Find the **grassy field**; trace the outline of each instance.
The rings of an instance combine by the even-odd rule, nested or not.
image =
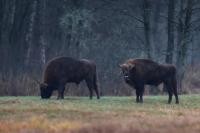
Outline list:
[[[25,133],[29,132],[33,133],[54,132],[88,133],[86,132],[95,133],[118,133],[122,132],[129,133],[137,132],[142,133],[167,133],[171,132],[177,133],[200,132],[200,95],[185,95],[180,97],[180,104],[178,105],[174,104],[174,99],[171,105],[166,104],[167,102],[167,96],[145,96],[143,105],[135,103],[135,97],[103,97],[98,101],[95,97],[92,101],[87,97],[67,97],[63,100],[56,100],[56,96],[48,100],[41,100],[40,97],[0,97],[0,132],[4,133],[9,132],[18,132]]]

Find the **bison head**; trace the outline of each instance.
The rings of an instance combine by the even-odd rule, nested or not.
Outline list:
[[[42,99],[46,99],[50,98],[50,97],[52,94],[52,89],[48,86],[49,85],[45,83],[41,83],[40,86],[41,97]]]
[[[131,73],[131,72],[135,66],[134,64],[121,64],[120,67],[122,70],[123,75],[126,82],[129,82],[130,81]]]

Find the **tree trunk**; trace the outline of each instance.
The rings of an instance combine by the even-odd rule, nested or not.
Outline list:
[[[46,0],[37,0],[37,5],[35,22],[34,29],[35,30],[34,33],[34,52],[37,52],[37,54],[34,54],[32,58],[34,58],[35,62],[40,65],[35,65],[35,68],[40,71],[43,67],[46,62],[46,45],[47,45],[45,33],[46,33],[45,28],[46,30],[46,24],[45,20],[46,16]]]
[[[41,59],[42,67],[45,65],[46,61],[46,44],[47,46],[45,35],[45,30],[46,24],[45,20],[46,18],[45,17],[46,13],[45,15],[46,9],[46,0],[42,0],[42,11],[41,16],[42,14],[41,19],[42,24],[41,29],[40,43],[41,45]]]
[[[151,42],[150,37],[151,39],[150,32],[151,34],[150,29],[150,1],[148,0],[144,0],[143,3],[143,11],[144,9],[143,15],[144,27],[145,43],[145,49],[147,58],[150,58],[148,59],[152,58],[151,53],[152,51],[151,46]]]
[[[178,74],[177,73],[178,79],[178,87],[181,92],[183,91],[182,84],[182,79],[183,81],[185,71],[186,63],[187,54],[188,46],[190,42],[190,36],[191,38],[190,31],[190,25],[192,14],[192,12],[193,0],[187,0],[187,3],[185,16],[184,20],[181,20],[184,14],[183,13],[183,0],[181,0],[181,5],[179,19],[178,36],[178,41],[177,48],[178,52],[177,57],[177,62]]]
[[[168,37],[167,52],[165,62],[168,63],[172,64],[173,60],[174,44],[174,22],[173,22],[175,18],[175,0],[169,0],[168,9]]]
[[[160,53],[160,45],[161,43],[159,37],[160,39],[159,30],[158,32],[159,26],[159,22],[160,14],[162,9],[161,4],[161,0],[156,0],[158,1],[154,1],[156,2],[155,7],[154,15],[153,20],[153,27],[152,31],[153,43],[155,45],[152,45],[152,50],[154,51],[152,56],[155,57],[155,53],[159,53],[160,55],[159,51]],[[155,60],[157,60],[156,57]]]
[[[11,46],[9,44],[10,34],[13,24],[15,9],[15,0],[5,1],[7,0],[2,0],[2,5],[3,3],[1,10],[3,12],[0,12],[1,16],[1,29],[0,44],[1,60],[2,63],[1,68],[2,72],[4,73],[8,72],[11,68],[12,67],[13,67],[11,63],[12,63],[13,54],[10,54],[10,52]]]
[[[26,35],[26,43],[28,46],[27,45],[27,50],[25,62],[26,70],[31,67],[31,54],[33,54],[33,29],[35,21],[36,11],[37,4],[37,0],[34,0],[33,4],[32,5],[32,10],[30,14],[30,18],[29,23],[28,31]]]

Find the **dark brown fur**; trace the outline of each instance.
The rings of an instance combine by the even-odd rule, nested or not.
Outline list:
[[[174,65],[165,65],[159,64],[151,60],[147,59],[130,59],[120,66],[122,69],[126,83],[128,83],[128,84],[136,89],[136,93],[137,99],[136,97],[136,102],[143,102],[144,85],[153,85],[157,86],[162,83],[165,85],[168,91],[169,95],[168,103],[171,103],[172,97],[173,93],[174,94],[176,99],[176,103],[179,103],[177,91],[177,90],[176,69]]]
[[[92,93],[94,88],[95,91],[98,99],[99,99],[99,92],[97,87],[96,66],[94,62],[84,59],[79,60],[71,58],[72,57],[59,57],[50,61],[47,65],[44,71],[43,79],[43,83],[40,85],[41,95],[42,98],[50,98],[51,95],[53,90],[58,90],[58,99],[63,99],[64,97],[64,92],[66,83],[72,82],[78,84],[82,81],[85,80],[89,89],[90,93],[90,98],[92,98]]]

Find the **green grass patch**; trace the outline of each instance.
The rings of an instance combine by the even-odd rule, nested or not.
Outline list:
[[[91,100],[87,97],[67,97],[66,95],[64,100],[56,100],[56,97],[52,97],[51,99],[47,100],[43,100],[39,97],[32,96],[8,97],[0,97],[0,124],[8,122],[13,122],[18,124],[19,129],[13,128],[5,129],[0,126],[0,131],[14,130],[15,131],[19,130],[24,121],[29,121],[26,123],[32,123],[33,128],[40,128],[34,123],[39,123],[43,120],[45,123],[49,123],[42,127],[48,126],[62,129],[66,127],[60,123],[67,123],[67,127],[74,127],[70,123],[77,123],[74,125],[80,125],[75,127],[81,127],[85,125],[91,125],[99,123],[103,123],[106,121],[116,121],[123,124],[126,121],[132,121],[143,120],[143,123],[151,127],[151,123],[148,123],[150,118],[156,120],[162,118],[161,121],[162,124],[162,119],[169,120],[169,122],[174,119],[183,118],[187,118],[188,116],[192,119],[200,116],[200,95],[180,95],[180,105],[175,104],[174,98],[172,104],[167,104],[168,96],[144,96],[144,104],[139,104],[135,102],[135,97],[108,97],[110,96],[102,97],[99,101],[95,97]],[[31,124],[26,127],[30,128]]]

